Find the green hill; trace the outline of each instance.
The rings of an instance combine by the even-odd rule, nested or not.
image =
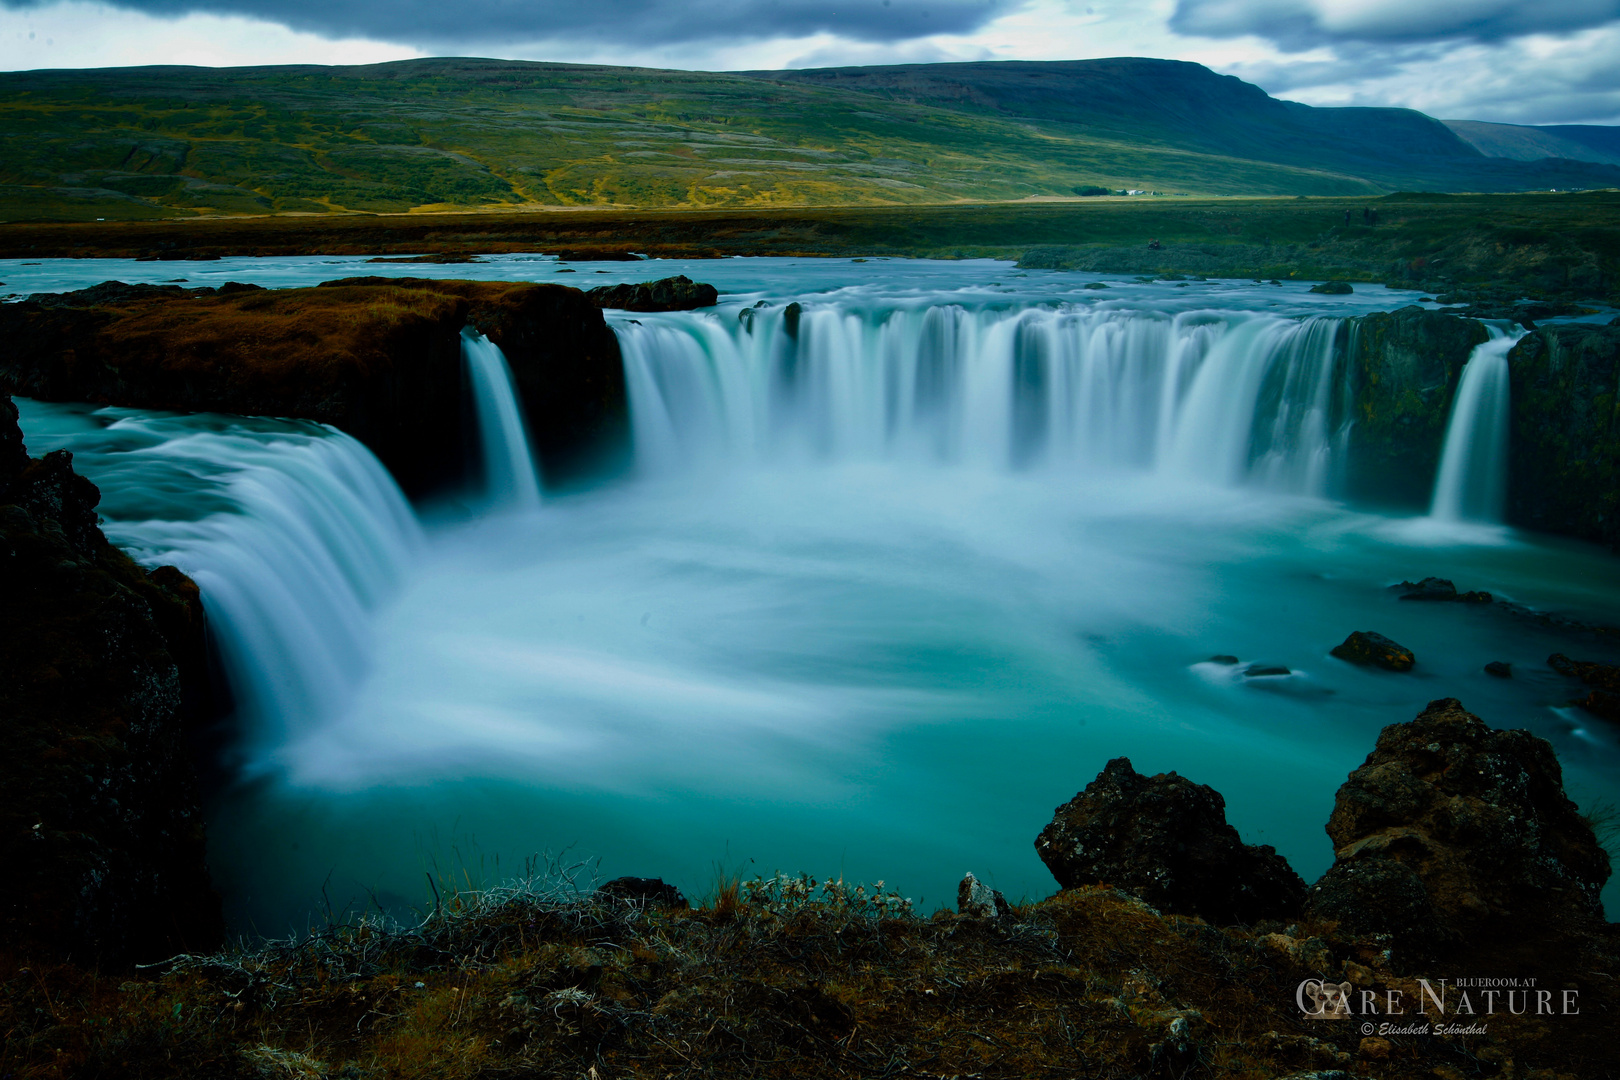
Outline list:
[[[1369,195],[1399,188],[1491,190],[1620,185],[1620,168],[1569,162],[1520,162],[1486,157],[1437,121],[1405,110],[1322,110],[1276,101],[1254,87],[1191,64],[1132,60],[1044,64],[977,64],[773,73],[707,73],[467,59],[427,59],[361,67],[143,68],[0,73],[0,220],[138,219],[213,214],[603,207],[673,208],[939,204],[1073,196],[1078,188],[1138,189],[1202,195]],[[1407,150],[1386,153],[1392,137]]]

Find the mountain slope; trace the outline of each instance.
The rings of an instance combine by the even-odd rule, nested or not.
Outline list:
[[[756,78],[855,90],[892,100],[931,105],[977,114],[1040,120],[1097,137],[1143,139],[1154,144],[1302,167],[1314,167],[1366,178],[1387,188],[1493,191],[1614,185],[1620,174],[1576,161],[1507,161],[1487,154],[1445,123],[1413,110],[1389,108],[1318,108],[1272,98],[1260,88],[1193,63],[1142,57],[1060,62],[991,62],[749,72]]]
[[[1457,120],[1443,122],[1478,151],[1490,157],[1528,161],[1552,157],[1620,166],[1620,129],[1593,125],[1530,126]]]
[[[0,73],[0,220],[130,219],[225,213],[442,210],[565,207],[670,208],[933,204],[1073,196],[1078,187],[1132,188],[1204,195],[1370,195],[1398,188],[1484,190],[1618,185],[1620,168],[1571,162],[1522,162],[1486,157],[1443,124],[1410,110],[1316,109],[1272,99],[1258,88],[1191,64],[1149,60],[934,65],[802,72],[712,73],[470,59],[426,59],[358,67],[146,68]]]

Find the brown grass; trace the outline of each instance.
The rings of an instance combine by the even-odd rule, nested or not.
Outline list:
[[[1585,983],[1583,1018],[1494,1018],[1488,1037],[1396,1037],[1387,1058],[1363,1056],[1358,1024],[1305,1021],[1293,1004],[1297,982],[1316,973],[1416,991],[1411,979],[1386,969],[1377,942],[1341,940],[1322,927],[1272,937],[1162,914],[1111,888],[1071,889],[998,920],[912,916],[894,895],[800,877],[747,882],[724,878],[709,903],[688,911],[655,910],[532,888],[446,892],[435,913],[413,928],[363,921],[223,955],[182,957],[132,980],[59,969],[2,967],[0,1075],[21,1078],[77,1076],[478,1077],[1191,1077],[1270,1078],[1313,1069],[1353,1069],[1359,1077],[1600,1076],[1613,996]]]

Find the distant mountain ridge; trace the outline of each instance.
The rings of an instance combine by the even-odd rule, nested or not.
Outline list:
[[[1487,156],[1527,161],[1549,158],[1559,158],[1620,166],[1620,128],[1594,125],[1525,126],[1461,120],[1447,120],[1445,124],[1476,149]]]
[[[1620,187],[1620,148],[1606,128],[1530,129],[1442,122],[1408,109],[1317,108],[1272,98],[1258,87],[1192,63],[1134,58],[1061,62],[1002,62],[720,73],[440,57],[353,67],[292,66],[224,69],[161,67],[0,73],[0,220],[85,220],[295,212],[375,212],[577,206],[673,208],[928,204],[1075,197],[1079,189],[1135,189],[1198,195],[1376,195],[1396,190],[1489,191]]]
[[[1441,121],[1408,108],[1316,107],[1274,98],[1257,86],[1189,62],[1142,58],[1044,62],[1000,61],[746,72],[753,77],[854,90],[897,100],[974,112],[1049,121],[1102,137],[1126,137],[1253,160],[1325,169],[1365,177],[1392,188],[1450,188],[1473,180],[1476,190],[1509,190],[1511,185],[1604,186],[1615,178],[1577,166],[1545,165],[1532,169],[1502,163],[1556,159],[1620,166],[1620,130],[1597,127],[1549,129]],[[1547,133],[1544,153],[1504,153],[1508,140],[1483,138],[1474,130],[1483,127]]]

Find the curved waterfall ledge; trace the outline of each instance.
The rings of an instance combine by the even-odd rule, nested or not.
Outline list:
[[[293,417],[328,423],[365,443],[413,495],[464,481],[464,462],[476,436],[455,402],[463,400],[462,330],[470,326],[502,349],[531,424],[546,483],[567,484],[622,460],[626,432],[623,376],[617,343],[597,307],[578,290],[547,284],[352,278],[315,287],[272,290],[228,283],[217,290],[109,283],[71,293],[37,295],[24,302],[0,306],[0,334],[9,344],[0,366],[0,390],[42,400],[87,402],[145,408]]]

